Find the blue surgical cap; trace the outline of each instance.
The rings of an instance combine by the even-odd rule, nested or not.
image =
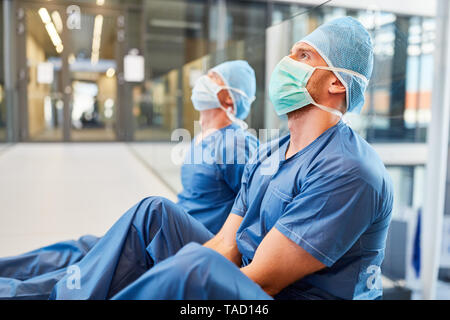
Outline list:
[[[373,47],[371,38],[367,30],[356,19],[349,17],[335,19],[320,26],[310,34],[300,41],[308,44],[314,48],[321,56],[325,60],[329,67],[342,68],[354,71],[362,75],[368,80],[370,80],[373,68]],[[364,93],[367,88],[368,83],[357,76],[342,72],[335,72],[336,75],[346,88],[346,93],[347,111],[356,113],[360,113],[365,101]]]
[[[236,111],[236,117],[243,120],[247,117],[250,111],[250,108],[255,96],[256,88],[256,82],[255,73],[252,67],[246,61],[240,60],[235,60],[222,63],[211,69],[211,71],[215,72],[221,76],[226,85],[226,86],[237,89],[243,92],[245,96],[233,90],[229,91],[233,99]]]

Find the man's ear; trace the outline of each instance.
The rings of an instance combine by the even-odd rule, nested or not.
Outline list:
[[[223,107],[227,109],[231,107],[232,108],[234,107],[233,102],[233,100],[227,90],[221,90],[218,94],[218,96],[219,100]]]
[[[234,107],[233,102],[233,100],[230,95],[228,95],[225,100],[225,104],[229,107],[233,108]]]
[[[329,93],[332,94],[341,94],[346,92],[346,88],[345,87],[337,77],[333,77],[332,83],[330,84],[329,89]]]

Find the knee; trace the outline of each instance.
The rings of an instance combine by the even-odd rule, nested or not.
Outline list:
[[[157,196],[153,196],[141,200],[134,212],[133,223],[136,226],[144,226],[148,230],[159,229],[161,226],[166,225],[170,226],[171,225],[178,221],[181,215],[186,214],[178,205],[166,198]]]
[[[170,209],[176,208],[176,204],[170,200],[166,198],[158,196],[150,196],[142,199],[138,205],[138,210],[137,210],[139,214],[147,216],[152,215],[156,215],[160,216],[169,214],[175,210]]]
[[[219,254],[208,248],[202,246],[202,245],[192,242],[183,247],[173,258],[172,256],[171,267],[166,272],[172,276],[170,278],[176,282],[188,282],[191,289],[197,286],[202,285],[204,280],[209,277],[210,272],[214,270],[214,265],[217,264],[217,256]]]
[[[212,249],[203,246],[197,243],[191,242],[185,246],[176,254],[179,265],[182,270],[186,270],[194,266],[201,269],[209,270],[211,265],[219,264],[226,258],[221,255],[217,252]]]
[[[151,196],[143,198],[140,202],[140,206],[151,207],[162,207],[166,205],[174,204],[173,202],[168,199],[161,196]]]

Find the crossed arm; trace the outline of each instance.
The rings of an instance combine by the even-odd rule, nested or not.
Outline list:
[[[316,259],[297,244],[293,242],[276,229],[272,228],[262,241],[256,250],[255,255],[251,263],[241,269],[242,272],[261,287],[267,294],[274,296],[290,284],[310,274],[325,268],[325,265]],[[203,245],[215,250],[240,267],[241,263],[241,254],[237,248],[236,237],[236,233],[241,223],[243,218],[234,214],[230,214],[219,233],[209,241]]]

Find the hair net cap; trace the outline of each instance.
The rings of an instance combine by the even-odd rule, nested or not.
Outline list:
[[[369,80],[372,74],[373,66],[373,46],[371,38],[368,32],[361,23],[351,17],[345,17],[332,20],[322,25],[299,42],[304,42],[315,48],[316,50],[327,63],[329,67],[342,68],[354,71],[364,76]],[[345,72],[335,72],[336,75],[346,88],[347,111],[356,113],[360,113],[365,101],[364,93],[368,85],[363,79]]]
[[[211,71],[215,72],[221,76],[227,87],[238,89],[245,93],[246,97],[231,90],[229,91],[233,99],[236,111],[235,117],[243,120],[247,117],[250,111],[251,103],[253,102],[256,90],[256,82],[255,73],[252,67],[246,61],[240,60],[235,60],[222,63],[211,69]]]

